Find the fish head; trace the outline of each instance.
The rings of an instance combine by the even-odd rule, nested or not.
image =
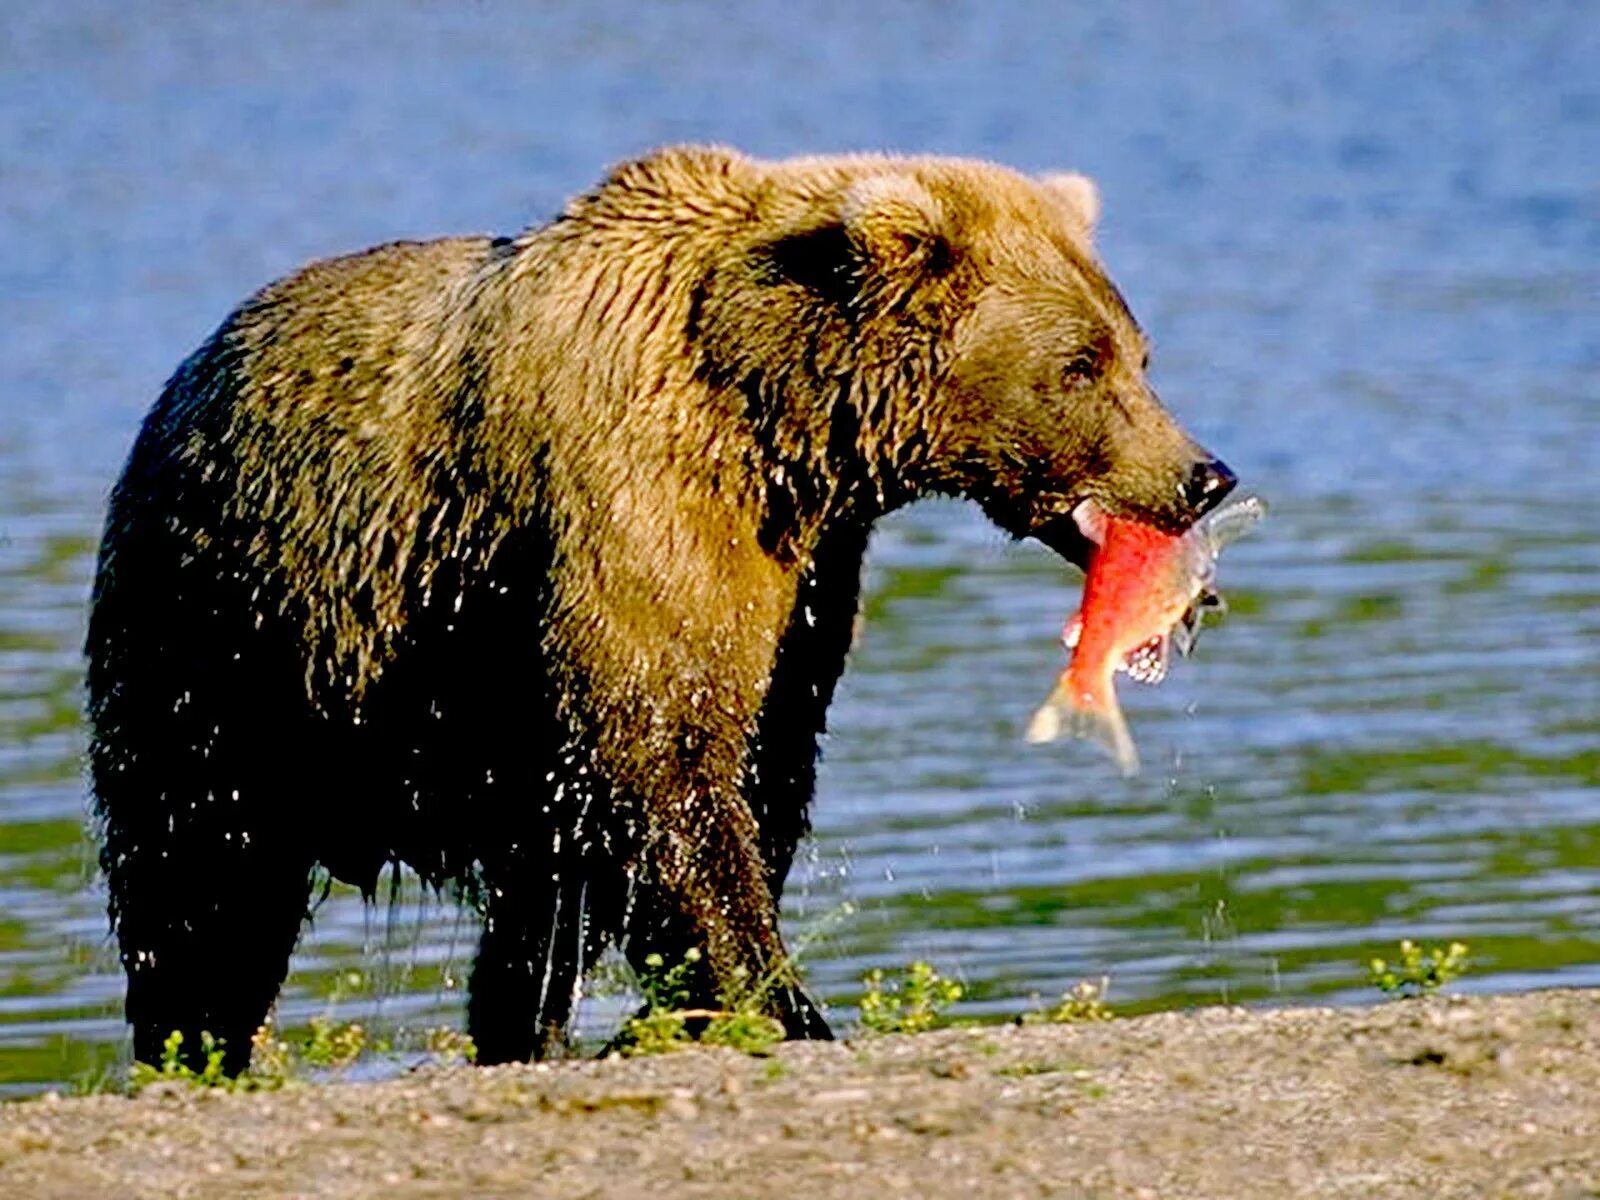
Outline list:
[[[1170,534],[1148,523],[1112,515],[1092,500],[1082,502],[1072,514],[1083,536],[1095,546],[1085,591],[1085,607],[1073,625],[1094,619],[1102,632],[1098,643],[1112,667],[1140,682],[1155,683],[1165,677],[1172,647],[1187,655],[1205,612],[1221,606],[1215,586],[1216,557],[1220,547],[1249,528],[1265,507],[1254,497],[1215,511],[1181,534]]]

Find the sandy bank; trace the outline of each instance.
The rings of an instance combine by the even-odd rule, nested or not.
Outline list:
[[[0,1197],[108,1196],[637,1197],[1219,1197],[1600,1197],[1600,993],[1554,992],[1509,997],[1389,1003],[1374,1009],[1249,1011],[1221,1008],[1070,1027],[983,1028],[840,1044],[787,1046],[766,1060],[711,1049],[655,1058],[484,1070],[436,1070],[381,1084],[345,1084],[252,1095],[154,1089],[138,1097],[43,1100],[0,1107]]]

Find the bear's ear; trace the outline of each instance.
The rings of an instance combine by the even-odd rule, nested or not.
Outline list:
[[[950,259],[946,217],[937,199],[921,182],[901,173],[884,173],[857,180],[846,190],[841,203],[841,218],[849,239],[867,261],[883,274],[898,274],[910,270],[942,271]]]
[[[760,251],[772,282],[783,281],[801,285],[816,294],[844,306],[855,303],[872,284],[908,283],[924,273],[941,273],[948,268],[952,258],[943,212],[932,194],[917,181],[903,175],[885,173],[854,181],[838,196],[832,218],[764,245]]]
[[[1091,238],[1100,215],[1101,205],[1099,190],[1093,180],[1084,175],[1070,172],[1046,174],[1040,178],[1041,185],[1061,206],[1070,220],[1086,238]]]

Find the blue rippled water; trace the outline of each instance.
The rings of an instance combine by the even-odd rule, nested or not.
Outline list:
[[[1058,661],[1053,639],[1076,587],[1037,547],[1010,545],[960,505],[919,506],[883,528],[870,560],[866,636],[836,705],[811,846],[791,881],[790,918],[813,982],[846,1021],[862,970],[922,956],[968,982],[967,1014],[1010,1014],[1083,978],[1110,975],[1112,1000],[1133,1009],[1212,1002],[1370,999],[1361,962],[1405,935],[1470,941],[1476,966],[1462,987],[1492,990],[1600,982],[1600,83],[1600,24],[1592,5],[1178,4],[919,4],[127,5],[61,0],[0,9],[0,1091],[24,1092],[81,1078],[121,1051],[120,987],[84,831],[78,648],[102,503],[137,424],[167,373],[244,294],[308,259],[401,236],[512,230],[546,216],[611,162],[662,141],[714,140],[767,156],[855,148],[953,153],[1095,174],[1104,189],[1103,255],[1156,342],[1155,382],[1184,420],[1275,504],[1272,518],[1222,564],[1234,613],[1161,690],[1125,691],[1147,774],[1127,784],[1082,747],[1025,748],[1018,734]],[[337,890],[302,947],[283,1007],[289,1025],[331,1005],[387,1027],[457,1020],[471,925],[439,900],[370,909]],[[586,1020],[601,1033],[617,1002],[598,1000]]]

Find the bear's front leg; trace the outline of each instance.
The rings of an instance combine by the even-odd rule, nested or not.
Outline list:
[[[630,445],[631,470],[605,502],[565,532],[566,549],[558,558],[549,624],[543,641],[568,738],[554,783],[567,804],[593,802],[586,817],[620,877],[616,939],[637,973],[682,967],[690,1008],[751,1007],[779,1019],[790,1037],[827,1038],[827,1026],[803,990],[779,934],[777,901],[751,797],[759,783],[755,748],[782,641],[794,608],[799,568],[768,555],[755,531],[758,522],[732,505],[728,494],[704,495],[697,479],[673,480],[678,466],[650,460],[651,444]]]
[[[691,1008],[719,1009],[752,1007],[781,1021],[789,1039],[831,1039],[832,1034],[814,1001],[805,993],[779,934],[777,904],[768,885],[768,872],[760,851],[760,834],[745,797],[730,786],[716,784],[701,776],[673,795],[659,795],[642,805],[646,835],[630,880],[630,900],[625,911],[621,944],[635,972],[643,974],[686,963],[690,950],[700,951],[699,967],[684,972]],[[654,954],[660,955],[660,967],[646,962]]]

